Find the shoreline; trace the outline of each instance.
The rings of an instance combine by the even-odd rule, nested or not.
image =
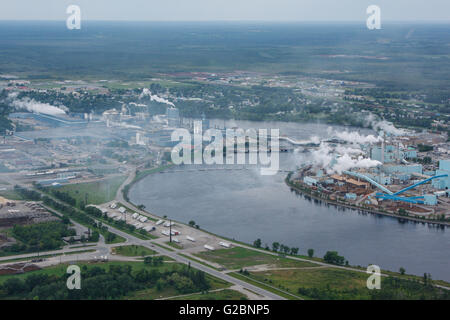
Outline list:
[[[288,183],[288,177],[286,177],[285,182],[290,188],[295,190],[302,194],[306,195],[318,200],[323,200],[327,203],[337,206],[339,206],[350,209],[364,211],[368,213],[381,215],[385,216],[389,216],[393,218],[401,219],[404,217],[401,217],[387,213],[373,211],[367,210],[362,210],[356,207],[339,203],[333,203],[330,201],[326,201],[322,198],[311,195]],[[236,243],[239,246],[246,247],[246,248],[271,254],[273,254],[273,252],[269,250],[268,252],[262,248],[260,249],[253,247],[252,244],[244,242],[240,240],[217,234],[199,227],[199,231],[205,232],[212,235],[222,239]],[[134,179],[125,186],[129,187],[124,196],[128,197],[128,194],[134,184],[142,179]],[[362,267],[352,265],[348,266],[330,265],[338,268],[347,268],[354,269],[354,271],[362,271],[359,269],[357,269]],[[144,178],[160,171],[161,167],[156,168],[141,178]],[[146,208],[141,210],[148,214],[162,219],[163,217],[157,214],[148,212]],[[383,275],[396,274],[396,271],[388,270],[383,270]],[[127,202],[136,208],[136,205],[129,199],[123,199]],[[429,223],[427,222],[416,218],[416,222]],[[419,277],[419,275],[411,274],[407,274],[410,276]],[[123,192],[124,190],[119,187],[118,192]],[[190,226],[183,222],[178,221],[178,223],[181,223],[187,226]],[[313,261],[316,263],[325,263],[322,261]],[[449,283],[444,280],[436,280],[438,281],[442,281],[446,284]],[[172,164],[168,167],[176,166]],[[449,287],[445,286],[443,287],[446,289]],[[306,260],[311,261],[310,258]],[[297,257],[293,257],[294,259]]]
[[[301,194],[306,195],[314,199],[322,201],[325,203],[339,207],[360,211],[367,213],[374,214],[396,218],[400,220],[406,220],[419,223],[426,224],[430,224],[437,225],[441,227],[450,227],[450,222],[425,219],[417,218],[409,216],[402,216],[392,213],[366,208],[360,207],[353,205],[332,200],[323,198],[315,195],[302,189],[295,185],[289,180],[289,176],[285,177],[285,182],[287,186]]]

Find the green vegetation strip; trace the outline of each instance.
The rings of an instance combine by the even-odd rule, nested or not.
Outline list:
[[[254,280],[246,276],[236,273],[233,273],[235,272],[227,274],[233,277],[248,283],[256,286],[273,293],[290,300],[297,300],[302,299],[301,297],[282,291],[276,288]]]
[[[126,245],[124,246],[119,246],[111,248],[111,249],[113,253],[118,255],[131,257],[144,256],[152,255],[157,253],[157,252],[146,247],[139,245]]]
[[[81,204],[100,204],[112,201],[115,198],[117,191],[126,178],[126,176],[120,176],[111,178],[93,182],[82,183],[65,185],[59,188],[59,191],[67,193],[76,200],[77,207]]]
[[[314,267],[318,265],[310,262],[301,261],[287,258],[282,256],[278,256],[242,247],[234,247],[230,249],[220,249],[218,250],[201,252],[194,255],[205,260],[208,260],[222,265],[229,269],[238,269],[251,266],[264,264],[273,265],[279,267],[290,267],[294,268],[309,267]]]
[[[154,242],[151,243],[166,250],[173,252],[174,250],[172,248],[164,246],[158,243]]]
[[[164,243],[176,249],[182,249],[184,248],[180,245],[174,242],[173,242],[168,241]]]
[[[218,271],[222,271],[220,269],[205,262],[194,258],[190,256],[186,255],[182,253],[177,253],[178,255],[190,260],[208,267],[214,269]]]
[[[35,256],[22,258],[17,258],[5,260],[0,261],[0,264],[4,264],[8,263],[13,262],[27,261],[35,259],[42,259],[54,257],[58,256],[69,255],[78,254],[83,253],[94,252],[97,250],[91,249],[89,250],[82,250],[69,252],[63,253],[52,254]]]

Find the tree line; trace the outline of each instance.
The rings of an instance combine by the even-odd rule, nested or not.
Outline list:
[[[32,274],[23,279],[15,277],[6,280],[0,287],[0,298],[8,298],[47,300],[71,300],[118,299],[139,290],[154,288],[158,291],[168,288],[173,288],[180,294],[185,294],[209,290],[211,286],[204,272],[192,269],[187,266],[175,266],[168,270],[161,271],[157,268],[147,267],[136,271],[129,265],[109,265],[108,269],[97,266],[91,267],[84,265],[81,270],[81,290],[68,290],[66,284],[69,274]]]

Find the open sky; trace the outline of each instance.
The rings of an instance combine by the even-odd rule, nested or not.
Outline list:
[[[82,20],[119,20],[152,21],[247,21],[253,20],[266,21],[319,21],[323,22],[344,21],[363,21],[367,19],[366,8],[373,3],[381,8],[381,21],[431,21],[450,22],[450,0],[444,0],[16,0],[12,1],[2,0],[0,4],[0,20],[63,20],[67,19],[66,9],[68,5],[73,4],[80,6]]]

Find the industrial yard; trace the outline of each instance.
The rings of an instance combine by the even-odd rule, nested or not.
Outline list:
[[[345,204],[370,211],[382,212],[442,222],[448,221],[450,217],[450,160],[448,160],[449,144],[445,136],[426,132],[418,134],[412,133],[405,135],[385,135],[373,144],[359,144],[360,150],[356,150],[353,158],[368,159],[375,162],[367,168],[356,168],[344,170],[334,170],[333,168],[343,156],[336,152],[327,169],[313,164],[305,165],[291,175],[289,180],[292,185],[320,198],[328,201]],[[345,147],[347,143],[340,141],[334,141],[331,145]]]

